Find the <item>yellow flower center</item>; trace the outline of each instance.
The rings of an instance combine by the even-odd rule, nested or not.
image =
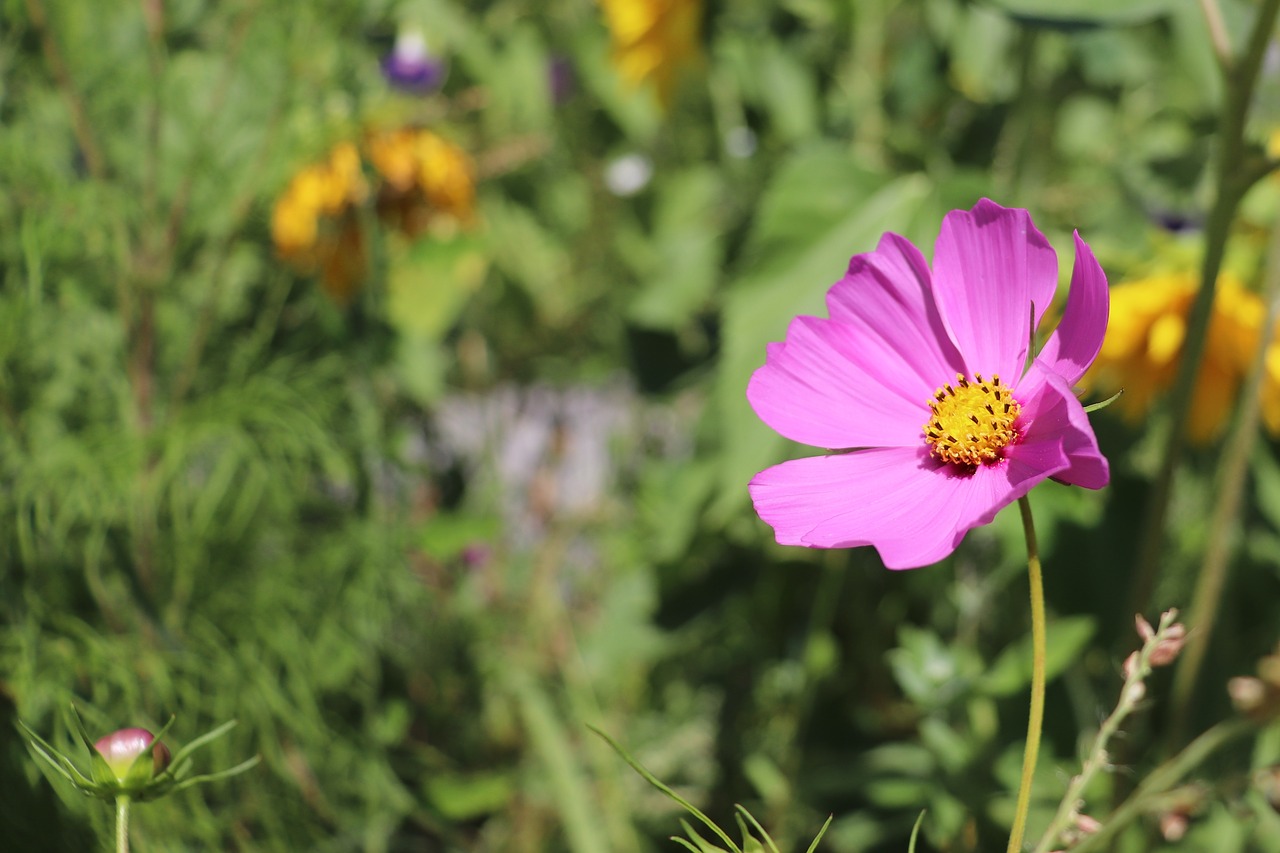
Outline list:
[[[941,461],[972,467],[1001,460],[1001,450],[1018,438],[1014,425],[1021,409],[1008,387],[1002,384],[997,375],[985,382],[981,374],[975,374],[973,382],[958,373],[955,386],[948,384],[937,390],[929,404],[933,416],[923,426],[924,437],[932,455]]]

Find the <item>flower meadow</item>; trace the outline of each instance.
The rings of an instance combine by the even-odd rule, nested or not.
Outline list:
[[[1280,137],[1280,0],[554,0],[281,0],[7,0],[0,15],[0,842],[4,850],[739,853],[1280,851]]]

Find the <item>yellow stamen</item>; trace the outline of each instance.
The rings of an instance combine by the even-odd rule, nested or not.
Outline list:
[[[929,404],[932,414],[923,427],[924,436],[933,456],[945,462],[972,467],[1002,459],[1001,451],[1018,437],[1015,424],[1021,409],[1008,387],[1002,384],[998,376],[992,376],[988,382],[978,373],[972,381],[957,373],[956,385],[948,384],[937,390]]]

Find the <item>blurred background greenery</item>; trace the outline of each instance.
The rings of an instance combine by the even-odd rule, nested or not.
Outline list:
[[[924,808],[922,850],[990,850],[1004,842],[1019,770],[1029,676],[1021,530],[1012,514],[973,534],[943,566],[889,574],[873,553],[781,549],[751,511],[745,482],[793,449],[755,418],[743,395],[747,379],[795,313],[821,313],[825,289],[887,230],[929,250],[944,212],[984,197],[1030,209],[1069,267],[1072,228],[1094,246],[1115,288],[1113,330],[1088,393],[1127,389],[1122,405],[1094,416],[1114,484],[1097,495],[1048,484],[1035,492],[1051,611],[1049,708],[1030,836],[1043,826],[1078,764],[1079,743],[1115,702],[1121,660],[1136,643],[1131,616],[1188,602],[1209,533],[1214,478],[1252,352],[1268,338],[1259,286],[1279,194],[1273,177],[1251,190],[1234,225],[1186,461],[1178,470],[1156,575],[1135,571],[1139,527],[1163,446],[1150,418],[1172,380],[1199,268],[1224,88],[1201,7],[1189,0],[366,0],[137,0],[0,1],[0,721],[0,836],[20,850],[84,850],[109,837],[109,811],[40,772],[13,728],[15,717],[69,746],[65,708],[74,700],[94,733],[179,719],[168,738],[177,745],[232,717],[241,725],[203,754],[211,769],[262,754],[252,773],[138,808],[132,824],[136,850],[629,851],[672,849],[680,814],[585,727],[597,725],[726,826],[742,802],[786,849],[803,849],[831,813],[823,851],[900,851]],[[1200,686],[1178,709],[1195,732],[1231,711],[1225,688],[1280,640],[1280,463],[1269,439],[1253,450],[1228,587]],[[1280,738],[1267,731],[1206,764],[1204,779],[1125,836],[1126,850],[1159,848],[1163,815],[1184,814],[1185,849],[1280,851],[1280,823],[1258,781],[1280,757]],[[1179,745],[1158,678],[1148,712],[1089,798],[1101,812]],[[1260,153],[1280,121],[1280,53],[1265,59],[1245,138]],[[1220,3],[1228,38],[1243,45],[1259,3]],[[1263,382],[1263,425],[1280,431],[1280,351]]]

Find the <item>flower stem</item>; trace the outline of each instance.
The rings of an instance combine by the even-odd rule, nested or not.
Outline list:
[[[1007,849],[1008,853],[1020,853],[1029,806],[1031,789],[1040,743],[1043,720],[1046,674],[1046,620],[1042,573],[1033,519],[1028,498],[1024,495],[1018,502],[1023,524],[1027,550],[1032,631],[1033,665],[1028,730],[1024,754],[1022,772],[1014,818]]]
[[[128,832],[130,797],[126,795],[119,795],[116,800],[116,812],[117,816],[116,831],[116,853],[129,853],[129,843]]]
[[[1168,425],[1161,467],[1153,485],[1144,516],[1130,603],[1132,611],[1142,612],[1153,591],[1164,545],[1166,517],[1174,478],[1186,444],[1188,419],[1206,345],[1217,281],[1235,213],[1247,190],[1268,171],[1268,166],[1249,150],[1245,138],[1245,127],[1261,65],[1280,7],[1280,0],[1263,0],[1256,14],[1254,28],[1241,56],[1224,65],[1226,100],[1218,121],[1217,155],[1214,166],[1216,193],[1206,224],[1204,256],[1202,260],[1200,289],[1188,316],[1184,342],[1174,386],[1169,396]],[[1215,4],[1205,4],[1205,10],[1216,10]]]
[[[1266,314],[1243,393],[1237,418],[1223,452],[1219,470],[1218,493],[1209,528],[1209,538],[1193,595],[1187,621],[1196,634],[1195,642],[1189,644],[1178,665],[1173,685],[1172,721],[1169,731],[1170,742],[1176,749],[1187,729],[1200,670],[1212,636],[1238,536],[1240,511],[1248,478],[1249,460],[1258,435],[1261,412],[1261,388],[1267,373],[1266,364],[1272,341],[1272,332],[1280,315],[1280,224],[1279,220],[1272,229],[1265,276]]]

